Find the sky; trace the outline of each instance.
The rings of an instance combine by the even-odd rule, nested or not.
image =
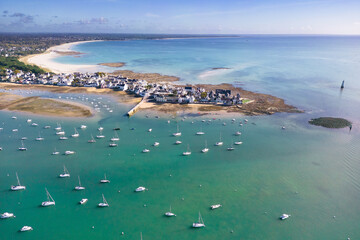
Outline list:
[[[171,34],[323,34],[360,35],[360,0],[55,0],[0,0],[0,32],[55,32],[78,33],[148,33]]]

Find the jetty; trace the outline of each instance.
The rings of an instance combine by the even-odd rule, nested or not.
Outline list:
[[[133,108],[128,111],[126,115],[129,117],[130,117],[135,114],[142,104],[147,101],[147,100],[149,96],[149,94],[146,94],[138,104],[133,107]]]

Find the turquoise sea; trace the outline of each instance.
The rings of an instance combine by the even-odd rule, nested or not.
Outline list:
[[[234,116],[235,122],[230,118],[215,119],[211,116],[156,117],[157,113],[137,113],[132,119],[124,116],[129,106],[117,104],[114,99],[105,96],[74,94],[57,94],[42,92],[12,91],[25,95],[37,95],[79,102],[92,106],[98,104],[101,110],[95,117],[86,119],[49,118],[20,113],[0,112],[0,174],[0,213],[13,212],[17,217],[0,221],[0,239],[140,239],[140,231],[144,239],[335,239],[360,239],[360,124],[360,37],[334,37],[246,36],[241,38],[177,39],[98,42],[76,45],[74,50],[86,53],[77,57],[67,56],[56,59],[60,62],[79,64],[94,64],[102,62],[126,62],[125,69],[143,72],[155,72],[179,76],[184,83],[231,83],[252,91],[264,92],[284,98],[286,102],[306,111],[302,114],[280,114],[252,117]],[[321,116],[345,117],[353,122],[353,129],[332,130],[308,125],[307,120]],[[38,206],[46,199],[45,186],[56,202],[55,206],[44,208]],[[118,147],[112,149],[108,145],[116,127],[120,127]],[[16,171],[26,191],[10,192],[10,186],[16,183]],[[61,124],[69,139],[61,141],[55,133],[57,123]],[[191,229],[192,223],[197,220],[200,211],[206,226],[202,229]],[[104,128],[103,133],[106,137],[93,144],[87,142],[93,136],[99,135],[99,126]],[[72,176],[66,179],[58,178],[64,164]],[[109,208],[98,208],[97,204],[102,201],[102,193],[110,204]],[[24,225],[32,226],[34,231],[22,233],[17,231]],[[169,218],[163,216],[170,206],[177,217]],[[232,151],[225,150],[235,141],[244,142]],[[73,191],[78,182],[79,175],[85,191]],[[27,137],[24,143],[28,150],[20,153],[21,137]],[[292,215],[285,222],[278,219],[283,212]],[[149,190],[137,194],[133,190],[143,185]],[[70,138],[75,126],[80,134],[80,138]],[[105,173],[111,182],[107,184],[99,184]],[[200,153],[206,141],[210,149],[209,153]],[[220,148],[213,145],[221,136],[224,143]],[[189,156],[182,156],[188,145],[193,153]],[[210,211],[210,205],[221,203],[221,208]],[[181,137],[172,136],[178,127],[182,133]],[[90,199],[84,206],[77,203],[83,198]],[[63,154],[67,150],[74,150],[76,154],[67,156]],[[345,89],[340,93],[341,80],[345,80]],[[25,121],[30,118],[39,126],[33,126]],[[56,147],[60,155],[50,155]],[[202,137],[195,134],[200,130],[206,133]],[[41,134],[45,141],[34,141]],[[87,125],[86,131],[79,128],[81,124]],[[141,153],[144,148],[150,149],[150,153]],[[241,136],[235,136],[235,131],[242,131]],[[175,145],[175,140],[181,140],[183,144]],[[156,141],[161,144],[157,147],[151,145]],[[230,68],[216,71],[212,68]],[[50,125],[51,129],[44,129],[44,125]],[[111,114],[106,108],[114,109]]]

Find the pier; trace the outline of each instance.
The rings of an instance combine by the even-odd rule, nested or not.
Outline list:
[[[149,96],[149,94],[146,94],[142,99],[140,102],[127,112],[127,116],[130,117],[136,113],[136,112],[144,102],[146,102]]]

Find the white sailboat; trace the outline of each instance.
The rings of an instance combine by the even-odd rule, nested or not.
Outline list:
[[[71,155],[75,154],[75,151],[73,151],[67,150],[66,152],[65,150],[65,155]]]
[[[221,133],[220,134],[220,138],[219,142],[217,142],[216,141],[215,146],[222,146],[223,145]]]
[[[79,185],[80,186],[75,186],[75,188],[74,189],[78,191],[84,190],[86,188],[81,185],[80,177],[78,175]]]
[[[232,146],[234,145],[232,145],[226,149],[229,151],[232,151],[236,149]]]
[[[80,137],[79,136],[79,134],[77,130],[76,129],[75,127],[74,130],[75,131],[74,134],[70,135],[74,138]]]
[[[149,149],[145,149],[141,152],[145,153],[149,153],[151,151]]]
[[[96,136],[98,139],[101,139],[106,137],[102,134],[102,130],[98,130],[100,131],[100,134]]]
[[[54,129],[57,131],[61,131],[62,129],[60,124],[58,123],[57,122],[57,127]]]
[[[52,152],[52,155],[59,155],[60,153],[60,152],[56,150],[56,149],[55,147],[54,152]]]
[[[27,151],[27,148],[25,147],[24,146],[23,140],[22,142],[21,140],[22,146],[17,149],[20,151]]]
[[[70,177],[70,174],[66,168],[64,164],[64,172],[58,176],[61,178],[66,178]]]
[[[104,179],[102,179],[101,178],[100,183],[111,183],[109,182],[111,181],[106,178],[106,174],[104,174]]]
[[[166,211],[165,216],[169,217],[173,217],[177,215],[173,213],[172,213],[171,209],[171,205],[170,204],[170,208],[169,212],[167,212]]]
[[[45,189],[47,196],[47,201],[42,202],[41,206],[45,207],[55,205],[55,201],[54,200],[46,188]]]
[[[61,136],[60,138],[59,136],[59,140],[67,140],[69,138],[65,136]]]
[[[200,212],[199,211],[199,216],[198,221],[192,224],[192,227],[195,228],[200,228],[205,227],[205,225],[201,216]]]
[[[191,151],[190,150],[189,145],[188,143],[187,150],[188,151],[183,152],[183,155],[186,156],[191,155]]]
[[[59,131],[55,133],[57,134],[55,135],[65,135],[65,131]]]
[[[102,194],[103,202],[99,203],[98,206],[101,207],[109,207],[109,205],[106,200],[104,196],[104,194]]]
[[[43,141],[44,140],[43,136],[42,138],[39,131],[39,136],[34,140],[39,141]]]
[[[177,145],[178,145],[182,143],[182,141],[179,141],[179,140],[174,143]]]
[[[110,142],[112,143],[109,143],[109,147],[117,147],[118,145],[118,144],[114,142]]]
[[[286,220],[287,219],[292,215],[286,214],[285,213],[280,216],[280,220]]]
[[[117,133],[115,130],[114,137],[113,136],[110,140],[114,142],[115,141],[119,141],[119,138]]]
[[[240,133],[242,132],[239,131],[235,132],[234,136],[235,135],[236,136],[240,136],[242,134]]]
[[[25,190],[26,188],[26,187],[21,185],[17,172],[16,171],[17,185],[12,185],[11,188],[12,191]]]
[[[89,142],[87,143],[95,143],[96,141],[93,136],[94,135],[91,135],[91,139],[87,141]]]
[[[174,136],[176,137],[181,136],[181,132],[179,130],[179,126],[177,123],[177,132],[173,133],[173,137]]]
[[[205,134],[202,130],[202,126],[201,128],[201,131],[197,132],[196,135],[204,135]]]
[[[203,153],[207,153],[209,150],[209,148],[207,146],[207,142],[205,139],[205,146],[204,150],[203,148],[201,152]]]

